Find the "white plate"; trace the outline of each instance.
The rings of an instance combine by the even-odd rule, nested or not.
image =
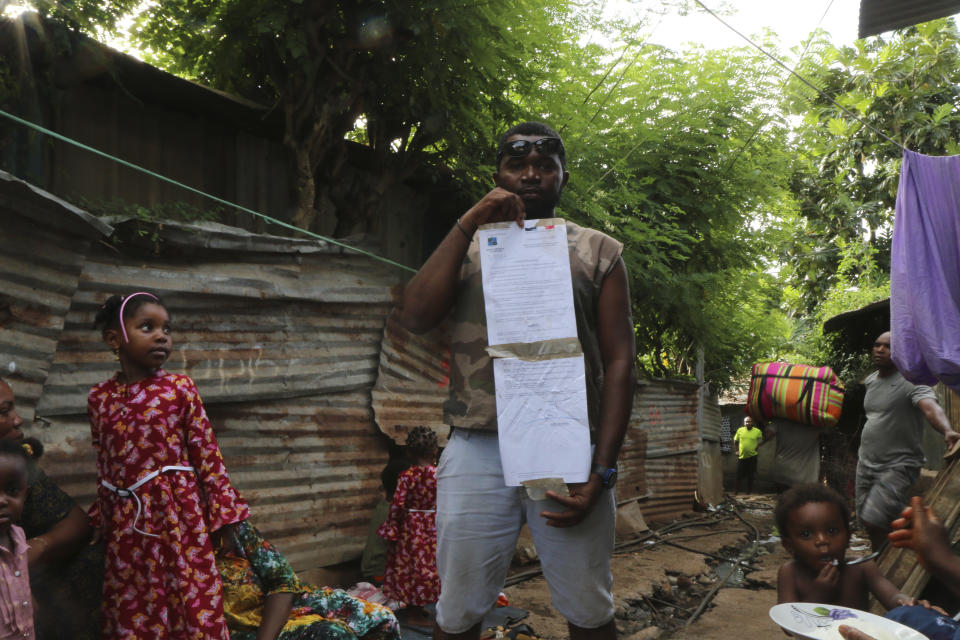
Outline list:
[[[894,621],[861,610],[825,604],[796,602],[798,603],[781,603],[771,608],[769,614],[772,620],[782,628],[800,637],[815,640],[843,640],[836,629],[842,624],[855,627],[879,640],[926,640],[926,636],[912,629]]]

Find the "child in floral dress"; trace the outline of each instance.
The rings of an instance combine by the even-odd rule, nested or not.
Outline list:
[[[400,475],[387,519],[377,533],[390,542],[383,591],[388,597],[404,602],[408,607],[406,623],[416,626],[427,626],[433,623],[422,606],[437,601],[440,591],[440,582],[436,565],[436,459],[438,447],[435,432],[421,425],[411,430],[407,439],[407,456],[414,464]]]
[[[212,535],[217,539],[231,533],[232,525],[249,517],[247,505],[230,484],[226,470],[198,391],[190,378],[160,369],[171,353],[170,320],[167,310],[155,295],[141,291],[124,297],[112,296],[97,314],[96,325],[120,362],[121,371],[89,391],[88,410],[99,473],[98,497],[90,512],[93,525],[106,540],[106,555],[103,596],[103,639],[230,640],[223,609],[222,587],[214,557]]]

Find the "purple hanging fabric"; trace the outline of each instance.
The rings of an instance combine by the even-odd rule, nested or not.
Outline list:
[[[960,393],[960,156],[932,157],[905,150],[898,190],[891,259],[891,357],[899,370],[910,382],[933,385],[938,381]]]

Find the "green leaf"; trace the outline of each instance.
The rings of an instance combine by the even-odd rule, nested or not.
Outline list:
[[[938,124],[953,111],[954,107],[953,103],[944,103],[935,108],[931,116],[934,123]]]

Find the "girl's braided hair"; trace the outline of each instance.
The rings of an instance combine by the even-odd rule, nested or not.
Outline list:
[[[438,440],[434,431],[424,426],[418,426],[409,431],[406,441],[406,446],[412,457],[425,457],[434,453],[438,447]]]

